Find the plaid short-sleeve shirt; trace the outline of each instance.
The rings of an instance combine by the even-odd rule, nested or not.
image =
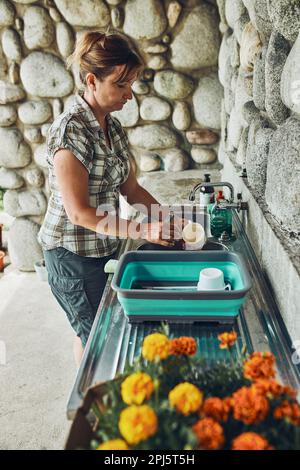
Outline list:
[[[104,133],[91,109],[82,96],[77,95],[75,102],[70,109],[61,114],[53,123],[49,130],[47,140],[47,161],[49,169],[49,180],[50,196],[46,215],[38,235],[38,240],[43,249],[47,250],[58,247],[63,247],[81,256],[92,257],[101,257],[109,255],[116,251],[119,242],[116,237],[104,237],[100,234],[71,223],[66,213],[53,168],[53,159],[56,151],[60,149],[69,149],[85,167],[89,174],[88,186],[90,206],[96,208],[106,204],[109,210],[118,209],[120,186],[128,177],[130,167],[128,145],[128,139],[120,123],[115,117],[107,115],[107,127],[111,145],[111,150],[107,145]]]

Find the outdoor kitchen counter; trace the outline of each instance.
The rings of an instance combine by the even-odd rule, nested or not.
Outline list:
[[[176,323],[170,324],[170,332],[175,336],[192,336],[197,340],[199,353],[210,361],[224,358],[227,352],[219,348],[218,334],[225,331],[235,330],[238,335],[238,340],[234,348],[234,355],[239,356],[245,345],[248,351],[270,351],[276,356],[279,376],[281,380],[300,390],[300,369],[299,364],[294,364],[292,358],[294,352],[290,338],[268,285],[237,213],[233,210],[233,231],[236,236],[236,240],[227,245],[229,250],[243,255],[247,267],[252,281],[252,286],[245,303],[238,317],[232,325],[223,325],[216,323]],[[152,332],[159,326],[161,322],[129,323],[117,299],[116,292],[111,289],[112,274],[110,273],[103,295],[74,385],[67,406],[67,415],[69,419],[73,419],[77,410],[80,406],[88,388],[98,382],[106,381],[114,378],[116,374],[122,372],[126,361],[131,361],[140,354],[143,338]],[[136,250],[141,243],[129,239],[121,241],[116,256],[117,260],[125,251]]]

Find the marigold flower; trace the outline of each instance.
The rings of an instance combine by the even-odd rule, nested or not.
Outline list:
[[[219,422],[225,422],[228,420],[228,416],[231,408],[230,403],[231,400],[227,398],[223,399],[216,397],[213,397],[206,399],[204,403],[200,414],[206,417],[210,417]]]
[[[244,378],[251,380],[266,379],[270,379],[275,377],[275,371],[274,367],[275,363],[275,359],[274,355],[268,352],[264,353],[258,352],[254,352],[249,359],[245,361],[244,366]]]
[[[236,343],[237,339],[237,333],[233,331],[231,332],[226,332],[222,334],[218,335],[219,342],[221,340],[220,349],[229,349]]]
[[[203,394],[195,385],[185,382],[174,387],[169,393],[169,401],[172,407],[176,408],[177,411],[186,416],[194,412],[198,411],[202,404],[203,398]]]
[[[204,450],[215,450],[220,449],[223,445],[225,440],[224,437],[224,433],[223,429],[219,423],[215,421],[211,418],[205,418],[200,420],[192,427],[193,431],[197,437],[198,441],[199,447]]]
[[[129,448],[127,444],[124,440],[120,439],[112,439],[114,440],[109,440],[99,445],[96,450],[129,450]]]
[[[142,349],[142,356],[149,361],[153,361],[157,359],[165,359],[169,356],[170,352],[170,340],[164,335],[160,333],[156,333],[149,335],[144,339]]]
[[[284,419],[288,422],[292,423],[293,425],[298,426],[300,425],[300,409],[299,404],[295,403],[291,403],[286,400],[285,399],[274,411],[274,418],[277,419]]]
[[[287,395],[295,399],[297,395],[297,391],[293,389],[289,386],[285,386],[281,384],[275,380],[271,379],[259,379],[253,383],[251,388],[256,392],[266,396],[270,399],[274,397],[279,397],[283,395]]]
[[[260,423],[265,419],[269,411],[269,405],[268,401],[264,396],[259,393],[255,392],[252,388],[243,387],[233,394],[233,399],[232,403],[233,407],[233,414],[235,419],[241,421],[247,425]]]
[[[149,399],[154,390],[154,384],[151,378],[148,374],[140,372],[142,373],[134,373],[127,377],[123,382],[121,386],[121,393],[123,401],[128,405],[135,404],[139,405],[143,403],[145,399]]]
[[[195,355],[195,354],[197,350],[197,345],[196,340],[192,337],[180,337],[172,340],[171,341],[171,345],[170,354],[175,355],[183,355],[190,356]]]
[[[274,449],[272,448],[267,440],[258,434],[251,432],[247,432],[240,435],[232,441],[232,450],[269,450]]]
[[[156,433],[158,424],[157,416],[151,407],[147,405],[143,405],[139,406],[135,405],[130,405],[132,406],[126,408],[120,413],[119,424],[119,429],[121,434],[128,443],[132,445],[138,444],[140,442],[147,439]]]

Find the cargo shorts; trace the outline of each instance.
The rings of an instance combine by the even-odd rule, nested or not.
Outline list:
[[[59,304],[65,312],[70,324],[78,337],[81,339],[83,347],[86,345],[100,302],[107,279],[108,275],[104,271],[104,266],[109,259],[114,258],[114,254],[99,258],[80,256],[62,247],[58,247],[50,250],[44,250],[44,257],[46,266],[48,273],[48,281],[52,292]]]

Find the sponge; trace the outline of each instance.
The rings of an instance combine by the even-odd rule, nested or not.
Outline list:
[[[116,259],[111,259],[105,264],[104,268],[104,272],[107,273],[114,273],[118,263],[118,260]]]

